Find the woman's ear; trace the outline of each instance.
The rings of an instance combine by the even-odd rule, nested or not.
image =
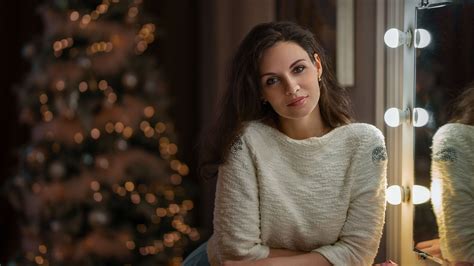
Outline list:
[[[323,71],[323,70],[320,58],[318,54],[316,53],[313,54],[314,60],[314,65],[316,66],[318,73],[318,78],[321,78]]]

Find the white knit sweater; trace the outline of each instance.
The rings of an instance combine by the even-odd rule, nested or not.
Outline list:
[[[268,257],[270,248],[318,252],[335,265],[368,265],[372,264],[377,251],[383,228],[385,207],[386,169],[387,158],[383,134],[376,128],[367,124],[355,123],[339,127],[321,137],[313,137],[302,140],[292,139],[275,129],[260,122],[249,122],[239,140],[232,147],[228,160],[220,166],[217,183],[214,216],[214,232],[208,243],[208,254],[211,265],[219,265],[226,260],[255,260]]]
[[[432,181],[431,187],[433,208],[437,219],[441,250],[444,258],[452,262],[461,261],[474,262],[474,126],[467,125],[456,123],[451,123],[440,127],[433,138],[431,171]]]

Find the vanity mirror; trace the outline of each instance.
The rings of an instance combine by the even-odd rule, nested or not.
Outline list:
[[[414,242],[417,248],[435,257],[442,257],[450,261],[466,261],[474,263],[474,4],[474,0],[454,1],[436,1],[420,0],[416,8],[416,28],[420,34],[414,34],[415,54],[415,107],[425,109],[429,116],[427,123],[414,128],[414,183],[431,189],[431,201],[415,206],[413,232]]]

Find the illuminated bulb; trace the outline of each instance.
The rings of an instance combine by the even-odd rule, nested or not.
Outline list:
[[[415,37],[414,46],[417,48],[424,48],[426,47],[430,44],[431,40],[431,36],[429,32],[427,30],[423,29],[416,29],[415,32]]]
[[[405,33],[395,28],[390,28],[392,29],[387,30],[385,34],[384,35],[384,41],[387,46],[391,48],[396,48],[401,45],[405,44],[409,45],[411,42],[411,32],[409,31]]]
[[[416,127],[422,127],[426,125],[428,123],[429,119],[429,114],[425,109],[421,108],[414,108],[413,113],[413,125]]]
[[[386,200],[389,204],[394,205],[398,205],[402,202],[403,196],[403,188],[397,185],[392,185],[386,189]]]
[[[413,204],[421,204],[427,202],[430,198],[431,197],[429,189],[423,186],[418,185],[414,185],[413,188]]]
[[[401,110],[397,108],[390,108],[385,112],[384,116],[384,120],[387,125],[391,127],[396,127],[400,125],[401,115]]]

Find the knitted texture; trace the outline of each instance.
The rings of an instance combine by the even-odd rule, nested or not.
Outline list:
[[[208,253],[211,265],[219,265],[226,260],[254,260],[268,257],[270,248],[277,248],[320,253],[335,265],[369,265],[373,263],[378,248],[384,222],[387,155],[383,135],[377,128],[367,124],[356,123],[338,127],[321,137],[313,137],[302,140],[292,139],[275,129],[262,123],[254,121],[247,124],[241,137],[234,144],[228,159],[219,169],[216,191],[214,215],[214,233],[209,240]]]
[[[433,138],[431,174],[432,180],[431,187],[433,208],[437,219],[441,250],[444,258],[450,261],[459,261],[474,262],[474,144],[474,126],[467,125],[456,123],[450,123],[439,128]]]

